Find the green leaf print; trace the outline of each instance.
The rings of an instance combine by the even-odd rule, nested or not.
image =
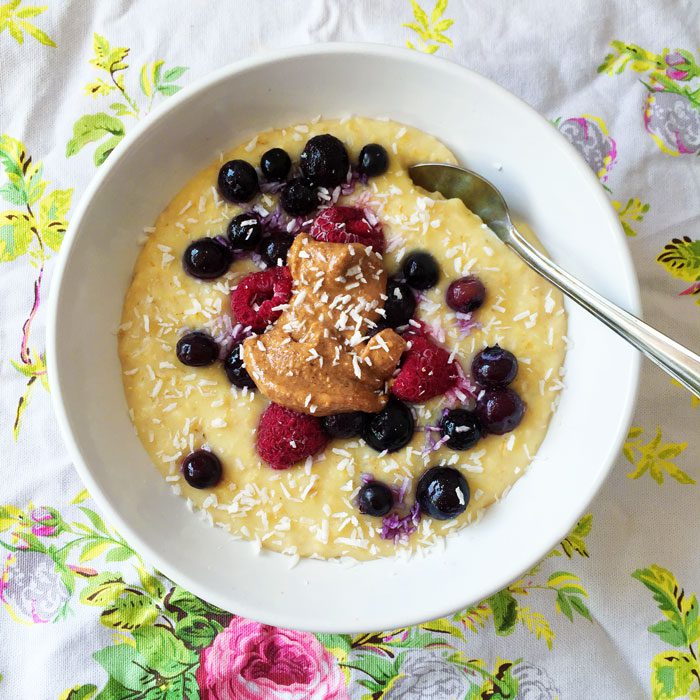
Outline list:
[[[560,552],[558,548],[553,549],[548,556],[561,556],[562,552],[567,558],[572,558],[575,553],[588,559],[589,555],[585,540],[592,528],[592,514],[587,514],[582,517],[567,537],[562,540],[561,545],[562,551]]]
[[[517,622],[517,612],[518,604],[511,592],[506,589],[490,597],[487,601],[493,612],[496,634],[500,636],[505,636],[511,634]]]
[[[54,190],[43,198],[39,204],[38,219],[38,227],[44,242],[51,250],[58,252],[68,225],[67,218],[72,196],[72,190]]]
[[[104,626],[116,629],[135,630],[141,627],[153,624],[158,615],[158,609],[151,598],[139,591],[128,589],[107,608],[101,613],[100,620]]]
[[[517,619],[530,633],[534,634],[536,638],[544,640],[550,651],[552,648],[555,635],[548,621],[543,614],[532,610],[528,607],[522,606],[518,606],[517,613]]]
[[[453,42],[445,33],[455,22],[451,19],[441,19],[448,5],[447,0],[438,0],[431,12],[430,17],[415,0],[411,0],[413,14],[415,21],[403,24],[407,28],[414,32],[418,38],[418,44],[414,45],[410,40],[406,42],[407,47],[426,53],[433,54],[439,49],[440,45],[446,45],[453,48]]]
[[[114,679],[110,677],[106,685],[95,698],[95,700],[134,700],[138,698],[143,699],[145,695],[136,691],[127,688]]]
[[[103,78],[99,77],[85,86],[84,90],[86,94],[95,97],[107,95],[115,89],[115,86],[108,84]]]
[[[42,196],[47,184],[43,177],[43,167],[41,163],[35,163],[30,155],[29,156],[23,143],[6,134],[0,137],[0,162],[5,172],[8,182],[0,192],[11,197],[10,203],[21,206],[34,204]]]
[[[179,79],[188,69],[187,67],[177,66],[167,70],[163,75],[162,80],[162,84],[171,83]],[[161,84],[159,80],[156,84]]]
[[[105,608],[100,615],[100,622],[105,626],[117,629],[130,630],[135,630],[140,627],[153,624],[158,616],[158,608],[152,598],[144,592],[126,583],[121,575],[113,572],[104,572],[97,575],[85,589],[81,592],[80,599],[83,604]]]
[[[73,135],[66,145],[66,157],[76,156],[88,143],[99,142],[92,158],[98,167],[106,160],[126,134],[126,126],[122,118],[129,117],[138,120],[143,112],[149,113],[156,95],[170,96],[182,88],[174,83],[186,72],[187,67],[177,66],[163,71],[164,61],[160,59],[143,65],[139,74],[139,83],[141,91],[148,100],[147,106],[140,106],[127,88],[125,76],[130,72],[127,60],[131,49],[124,47],[113,47],[104,36],[94,33],[93,42],[94,56],[89,63],[103,73],[85,86],[85,93],[99,99],[113,94],[119,98],[108,105],[113,115],[103,112],[81,116],[73,125]]]
[[[697,680],[698,668],[698,662],[689,654],[684,652],[668,651],[656,655],[652,661],[652,673],[651,684],[654,700],[670,700],[681,697],[686,697]]]
[[[163,698],[163,700],[180,700],[184,699],[193,700],[198,700],[200,696],[199,689],[194,673],[188,672],[168,681]]]
[[[96,150],[94,156],[94,161],[97,166],[101,165],[125,135],[126,131],[122,121],[103,112],[91,115],[86,115],[77,120],[73,128],[73,136],[66,145],[66,156],[70,157],[76,154],[89,143],[101,140],[108,137]]]
[[[151,669],[164,678],[174,678],[189,669],[199,661],[196,653],[188,648],[169,630],[160,626],[149,626],[134,630],[132,635],[136,643],[136,649],[144,658]]]
[[[369,677],[358,680],[358,684],[367,689],[374,695],[370,697],[380,697],[390,691],[392,686],[401,676],[401,667],[408,652],[400,652],[393,660],[373,653],[364,653],[354,660],[354,664],[340,663],[340,666],[361,671]]]
[[[24,32],[44,45],[56,48],[54,41],[44,32],[36,26],[28,21],[29,18],[35,17],[46,11],[47,6],[21,6],[22,0],[12,0],[0,6],[0,34],[7,30],[10,36],[20,45],[24,43]]]
[[[128,66],[123,60],[128,56],[130,49],[125,47],[111,47],[107,39],[96,33],[93,36],[93,46],[94,56],[89,62],[97,68],[108,72],[112,74],[116,72],[125,70]]]
[[[687,443],[664,443],[661,428],[657,427],[656,436],[644,445],[642,437],[643,429],[639,427],[632,427],[623,448],[624,457],[636,468],[626,476],[631,479],[637,479],[647,473],[660,485],[664,482],[664,475],[669,476],[682,484],[695,484],[695,480],[672,461],[676,457],[680,455],[687,447]]]
[[[631,575],[652,592],[654,598],[670,625],[660,623],[649,628],[649,631],[659,635],[665,641],[673,646],[685,646],[692,644],[700,638],[700,623],[698,619],[698,602],[695,594],[687,596],[671,572],[657,565],[652,565],[648,568],[637,570]],[[679,641],[668,641],[672,638]]]
[[[33,239],[32,220],[25,212],[11,210],[0,213],[0,262],[9,262],[24,255],[28,252]]]
[[[657,636],[667,644],[680,650],[670,650],[659,653],[652,659],[651,687],[654,700],[664,700],[681,697],[700,697],[700,667],[694,645],[700,637],[700,624],[698,618],[698,602],[695,594],[687,594],[670,571],[657,565],[652,565],[647,568],[635,570],[631,575],[652,592],[653,597],[665,619],[649,627],[648,631]]]
[[[558,571],[550,575],[545,583],[538,582],[537,575],[543,565],[540,563],[502,591],[463,612],[454,615],[451,620],[461,623],[465,629],[476,634],[487,625],[489,618],[493,617],[495,633],[501,636],[511,635],[519,624],[547,644],[548,648],[552,648],[555,634],[547,618],[540,612],[522,604],[522,597],[542,590],[553,596],[555,611],[566,616],[571,622],[576,615],[591,620],[591,615],[583,600],[588,594],[579,578],[570,572]],[[585,557],[589,556],[585,539],[591,532],[593,519],[591,514],[584,515],[561,544],[561,549],[555,548],[547,557],[564,556],[572,558],[575,553]],[[430,623],[425,627],[430,627],[436,623]]]
[[[166,592],[164,587],[159,578],[151,574],[143,566],[137,566],[137,572],[142,586],[146,592],[154,598],[159,599],[163,598]]]
[[[92,579],[89,585],[84,588],[80,595],[80,600],[82,604],[102,607],[110,605],[115,601],[126,591],[128,587],[121,574],[110,572],[102,572]]]
[[[487,621],[491,618],[493,612],[490,606],[487,602],[483,601],[481,603],[455,615],[453,619],[462,623],[469,632],[477,633],[486,626]]]
[[[166,609],[180,616],[189,615],[208,617],[230,617],[230,613],[219,608],[195,596],[179,586],[175,586],[168,594],[165,598],[164,603]]]
[[[591,621],[590,612],[584,603],[581,597],[587,597],[588,593],[582,585],[578,576],[568,572],[557,571],[551,574],[546,584],[551,588],[557,591],[556,604],[556,609],[562,613],[571,621],[573,622],[574,612]]]
[[[59,700],[91,700],[94,698],[97,691],[97,686],[93,684],[84,684],[86,685],[76,686],[65,691],[59,696]]]
[[[23,513],[22,510],[12,505],[4,505],[0,507],[0,532],[7,531],[19,523],[23,517]]]
[[[124,688],[131,690],[140,690],[155,685],[155,678],[148,668],[148,664],[145,658],[130,644],[118,644],[93,653],[93,657],[108,673],[109,677]],[[111,697],[105,693],[107,686],[97,698]]]
[[[470,659],[462,651],[455,651],[447,657],[447,660],[481,678],[481,682],[473,683],[464,700],[514,700],[518,695],[519,685],[511,670],[520,663],[521,659],[514,661],[497,658],[493,671],[489,671],[487,663],[482,659]]]
[[[109,534],[109,531],[103,519],[94,511],[86,507],[80,507],[80,509],[88,519],[94,528],[99,532],[105,534]]]
[[[158,60],[151,64],[143,64],[140,74],[140,86],[142,91],[146,97],[151,97],[154,85],[158,80],[157,75],[159,75],[164,61]]]
[[[340,634],[318,633],[315,635],[323,646],[333,653],[337,658],[338,652],[346,657],[351,650],[351,639],[349,635]]]
[[[82,489],[72,500],[71,498],[70,504],[79,504],[90,498],[90,495],[87,489]]]
[[[176,637],[184,642],[192,649],[202,649],[208,646],[213,642],[214,637],[224,628],[216,622],[200,616],[189,615],[176,623],[175,630]]]
[[[33,160],[22,142],[4,133],[0,138],[0,164],[8,180],[0,188],[0,196],[13,206],[23,208],[0,211],[0,263],[11,262],[25,255],[29,256],[31,265],[38,270],[33,287],[33,303],[22,327],[20,353],[20,362],[11,361],[14,367],[27,378],[25,389],[18,402],[12,427],[14,439],[18,439],[21,420],[26,410],[37,379],[47,391],[48,385],[44,354],[30,347],[30,336],[32,325],[40,306],[44,266],[52,251],[58,250],[67,226],[67,216],[72,196],[72,190],[54,190],[47,193],[48,182],[43,178],[43,165]]]
[[[443,618],[431,622],[420,625],[421,628],[429,632],[444,633],[456,638],[464,639],[464,635],[461,629],[454,624],[447,618]]]

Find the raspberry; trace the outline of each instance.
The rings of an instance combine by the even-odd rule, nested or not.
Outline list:
[[[459,369],[456,359],[449,363],[450,355],[445,349],[436,345],[424,335],[419,333],[410,333],[404,338],[411,343],[411,347],[405,352],[400,370],[391,387],[391,392],[399,399],[415,403],[421,403],[447,392],[455,386],[459,378]]]
[[[380,222],[370,223],[365,212],[361,209],[344,206],[333,206],[321,211],[313,222],[309,233],[315,239],[319,241],[341,243],[358,243],[364,246],[368,245],[378,252],[383,253],[385,249],[385,240]]]
[[[323,449],[329,439],[322,429],[320,419],[293,411],[275,403],[271,403],[262,414],[257,431],[257,453],[274,469],[286,469]]]
[[[291,296],[292,288],[292,278],[288,267],[276,267],[260,272],[249,274],[241,281],[231,295],[231,305],[233,314],[237,322],[245,326],[249,326],[255,331],[262,331],[279,317],[283,311],[277,307],[288,302]]]

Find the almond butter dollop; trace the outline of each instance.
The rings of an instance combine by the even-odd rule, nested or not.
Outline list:
[[[294,282],[292,297],[278,320],[263,334],[245,339],[243,346],[243,357],[247,370],[261,392],[272,401],[299,412],[320,416],[352,411],[378,412],[386,403],[385,383],[392,375],[405,348],[406,342],[390,328],[366,339],[381,317],[387,280],[382,256],[371,248],[355,244],[319,242],[302,233],[297,236],[289,251],[287,260]]]

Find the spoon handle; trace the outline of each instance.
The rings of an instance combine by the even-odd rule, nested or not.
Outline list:
[[[528,265],[568,296],[608,326],[698,397],[700,397],[700,356],[671,339],[633,315],[609,301],[562,269],[526,241],[512,224],[508,244]]]

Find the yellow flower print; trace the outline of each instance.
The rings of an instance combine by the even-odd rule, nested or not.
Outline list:
[[[612,200],[612,204],[617,212],[625,234],[629,237],[635,237],[637,234],[634,225],[639,222],[643,221],[644,217],[651,207],[648,203],[643,203],[639,198],[629,198],[626,204],[623,205],[621,201]]]
[[[416,46],[410,41],[405,42],[408,48],[430,54],[434,54],[443,44],[453,48],[453,41],[443,33],[453,25],[454,20],[442,18],[448,4],[448,0],[438,0],[429,16],[418,4],[415,0],[411,0],[415,22],[406,23],[402,25],[412,30],[418,37]]]
[[[671,460],[680,455],[687,447],[687,443],[677,443],[663,442],[662,430],[658,426],[655,437],[644,445],[642,435],[644,430],[640,427],[634,426],[630,430],[623,448],[624,457],[636,468],[626,476],[631,479],[638,479],[647,472],[660,486],[663,482],[665,474],[682,484],[695,484],[695,480],[691,476],[681,469]]]
[[[27,6],[21,7],[22,0],[12,0],[0,6],[0,35],[3,31],[7,30],[11,37],[17,41],[20,45],[24,43],[24,32],[44,45],[56,48],[55,42],[44,32],[27,20],[45,12],[47,6],[35,7],[37,6]]]

